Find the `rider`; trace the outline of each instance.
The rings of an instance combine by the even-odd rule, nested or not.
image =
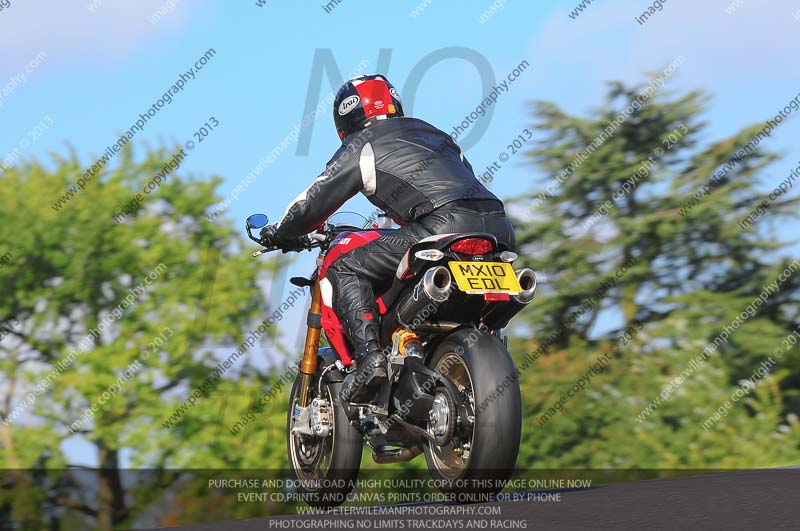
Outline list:
[[[372,387],[381,383],[387,377],[387,359],[380,346],[375,295],[388,288],[403,256],[409,247],[424,238],[437,234],[464,232],[486,232],[496,236],[501,247],[512,251],[516,244],[513,229],[505,214],[503,203],[477,180],[470,164],[450,136],[422,120],[405,116],[397,91],[382,75],[368,75],[351,79],[340,88],[334,101],[333,116],[342,145],[333,156],[320,176],[290,204],[282,218],[276,224],[264,228],[260,235],[269,243],[290,245],[291,241],[316,229],[345,202],[361,191],[371,203],[385,211],[401,228],[342,255],[330,266],[321,285],[323,296],[332,297],[332,306],[342,323],[354,350],[354,358],[365,385]]]

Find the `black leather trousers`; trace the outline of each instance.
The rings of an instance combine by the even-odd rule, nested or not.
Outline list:
[[[380,349],[379,330],[376,322],[378,314],[374,294],[389,289],[399,263],[407,250],[421,239],[437,234],[468,232],[484,232],[494,235],[503,249],[513,250],[517,247],[513,228],[500,202],[493,200],[460,200],[443,206],[415,221],[367,244],[342,255],[330,266],[326,275],[333,287],[333,308],[339,317],[354,348],[357,359],[368,353]]]

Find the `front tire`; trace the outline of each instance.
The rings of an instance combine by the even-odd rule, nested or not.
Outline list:
[[[501,491],[514,470],[521,437],[521,402],[517,371],[505,347],[495,336],[473,329],[462,329],[450,335],[437,348],[427,365],[450,380],[458,390],[474,417],[471,429],[466,429],[464,419],[460,419],[449,442],[442,446],[429,442],[424,448],[430,474],[444,492],[454,495],[456,501],[466,502],[481,501]],[[448,412],[444,410],[431,418],[446,419]],[[443,396],[447,395],[442,387],[437,387]]]
[[[295,405],[298,399],[302,375],[298,373],[291,391],[287,421],[287,446],[290,469],[305,502],[312,507],[323,509],[339,506],[344,502],[354,486],[359,473],[363,442],[361,434],[350,424],[338,399],[341,383],[327,383],[322,386],[323,396],[333,405],[330,409],[332,430],[328,437],[310,436],[292,432]],[[316,397],[316,380],[312,386],[311,400]]]

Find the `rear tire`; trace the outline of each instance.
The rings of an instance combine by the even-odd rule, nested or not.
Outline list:
[[[331,404],[332,428],[331,433],[326,437],[308,436],[292,433],[294,407],[299,394],[301,376],[299,372],[291,391],[287,421],[287,446],[290,469],[305,502],[312,507],[323,509],[339,506],[344,502],[355,485],[359,473],[363,444],[362,435],[350,424],[338,399],[341,383],[331,383],[322,385],[322,391]],[[311,396],[312,400],[316,395],[316,382],[313,383]]]
[[[471,406],[474,422],[471,430],[456,427],[456,435],[443,447],[430,442],[424,448],[430,474],[445,493],[452,494],[455,501],[462,502],[484,501],[500,491],[513,472],[518,454],[521,434],[521,402],[517,372],[505,346],[494,336],[474,329],[462,329],[448,336],[436,349],[428,364],[452,382]]]

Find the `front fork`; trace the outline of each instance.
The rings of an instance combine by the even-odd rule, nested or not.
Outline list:
[[[321,331],[321,316],[322,312],[321,295],[319,280],[319,275],[316,273],[312,289],[312,297],[307,319],[307,332],[303,354],[299,370],[301,378],[297,405],[304,408],[308,406],[310,401],[310,392],[312,383],[312,379],[317,370],[319,346]],[[321,260],[323,255],[321,253],[318,260]]]

